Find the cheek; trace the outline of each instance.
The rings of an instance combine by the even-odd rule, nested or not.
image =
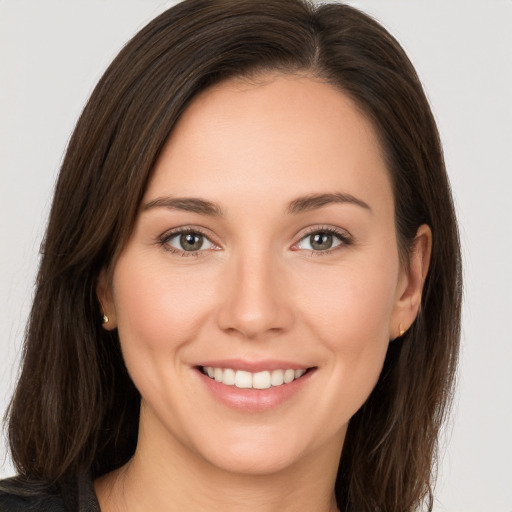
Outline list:
[[[114,298],[119,334],[123,345],[132,344],[151,350],[175,350],[177,345],[193,338],[202,324],[201,320],[211,304],[214,293],[209,279],[205,276],[193,271],[183,272],[171,272],[167,266],[154,261],[150,264],[142,258],[138,259],[131,258],[130,262],[119,259],[114,276]]]
[[[372,266],[342,266],[322,281],[325,285],[312,290],[305,305],[303,316],[308,321],[308,327],[323,348],[327,348],[325,364],[329,369],[333,395],[326,396],[326,406],[333,401],[341,407],[340,416],[346,420],[363,404],[378,380],[389,344],[389,325],[395,299],[397,271],[392,266],[376,263]]]
[[[124,360],[129,373],[142,396],[157,409],[167,410],[165,400],[174,395],[182,380],[184,368],[179,362],[190,342],[198,337],[199,330],[204,327],[215,294],[211,287],[204,284],[209,282],[206,275],[186,269],[170,270],[165,258],[150,258],[132,253],[126,257],[121,256],[116,265],[113,283],[113,294],[120,342]],[[178,395],[173,400],[180,400]]]
[[[311,326],[323,333],[322,337],[334,350],[346,348],[349,352],[353,350],[357,352],[370,342],[388,341],[389,325],[395,301],[397,271],[393,270],[393,266],[374,264],[373,266],[365,265],[344,265],[324,276],[320,275],[323,269],[319,269],[319,274],[310,280],[318,285],[309,288],[309,292],[304,295],[303,307],[304,317],[309,319]]]

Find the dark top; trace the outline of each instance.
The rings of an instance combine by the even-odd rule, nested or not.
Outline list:
[[[85,475],[78,478],[64,481],[50,487],[41,483],[20,477],[16,477],[0,481],[0,512],[101,512],[97,498],[95,494],[92,480],[89,476]]]

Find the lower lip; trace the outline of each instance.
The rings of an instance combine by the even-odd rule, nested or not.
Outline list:
[[[231,408],[248,412],[261,412],[273,409],[279,406],[293,397],[307,384],[315,370],[311,369],[301,377],[289,383],[264,389],[247,389],[226,385],[216,381],[203,373],[200,369],[196,369],[202,381],[215,398]]]

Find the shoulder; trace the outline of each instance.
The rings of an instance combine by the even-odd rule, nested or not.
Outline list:
[[[29,483],[19,478],[8,478],[10,479],[0,481],[0,511],[5,512],[40,511],[53,510],[57,512],[65,511],[62,501],[59,496],[45,489],[32,487]]]
[[[80,478],[67,479],[54,485],[49,485],[45,482],[19,477],[11,478],[0,481],[0,512],[99,512],[99,508],[90,478],[85,476]]]
[[[66,512],[63,501],[57,490],[43,485],[39,482],[31,481],[18,477],[0,481],[0,512],[25,512],[33,511],[41,512],[45,511]]]

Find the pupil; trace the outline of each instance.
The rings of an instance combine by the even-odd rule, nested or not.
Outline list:
[[[195,251],[200,249],[202,245],[203,241],[202,235],[195,234],[191,233],[187,233],[180,236],[180,243],[182,247],[185,251]]]
[[[327,233],[317,233],[312,236],[311,241],[311,245],[314,249],[321,250],[326,250],[331,248],[333,240],[333,236]]]

